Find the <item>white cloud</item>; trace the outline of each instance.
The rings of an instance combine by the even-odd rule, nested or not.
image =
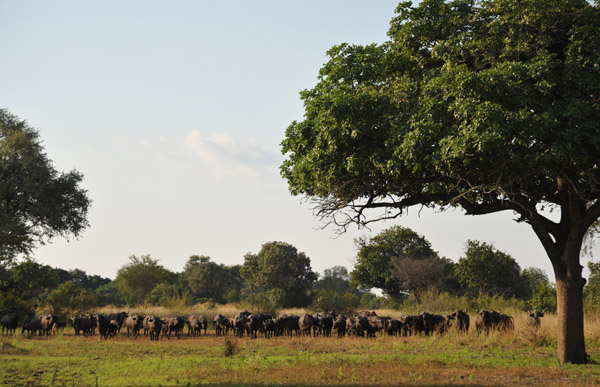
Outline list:
[[[263,174],[265,169],[276,169],[279,162],[272,146],[268,146],[254,139],[245,139],[235,138],[228,134],[222,133],[215,133],[205,137],[198,131],[194,130],[187,133],[184,142],[185,149],[211,169],[212,174],[218,179],[241,178],[257,179]]]

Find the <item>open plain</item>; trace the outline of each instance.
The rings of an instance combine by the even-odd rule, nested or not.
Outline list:
[[[542,328],[536,332],[525,328],[525,316],[515,315],[515,333],[503,334],[477,335],[473,328],[467,337],[452,330],[443,336],[380,336],[370,339],[355,337],[311,337],[237,338],[232,336],[218,337],[209,329],[207,336],[174,338],[151,342],[148,337],[128,338],[124,332],[109,340],[99,340],[98,335],[87,337],[75,336],[71,327],[50,337],[16,335],[0,338],[0,385],[13,386],[123,386],[130,385],[171,386],[210,384],[229,385],[447,385],[581,385],[600,384],[600,320],[586,319],[587,350],[591,361],[586,365],[559,365],[556,357],[555,316],[549,315],[544,319]]]

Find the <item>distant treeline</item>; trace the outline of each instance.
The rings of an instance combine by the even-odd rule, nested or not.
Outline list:
[[[358,251],[355,267],[350,272],[344,266],[334,266],[319,274],[312,271],[310,259],[292,245],[282,242],[266,242],[257,254],[246,253],[243,265],[227,265],[216,263],[206,256],[192,255],[180,272],[172,272],[149,255],[133,256],[118,271],[115,279],[92,275],[78,269],[66,270],[51,267],[29,259],[11,262],[0,268],[0,314],[17,312],[24,317],[43,312],[63,315],[82,313],[108,305],[123,307],[147,306],[184,307],[199,303],[218,304],[235,303],[249,305],[262,312],[295,307],[349,314],[359,309],[381,309],[424,305],[431,310],[432,298],[453,298],[452,305],[468,307],[486,307],[485,297],[500,297],[523,309],[556,310],[556,290],[542,269],[533,268],[521,269],[513,258],[485,243],[469,240],[464,256],[457,263],[438,256],[423,237],[406,228],[392,227],[373,238],[356,240]],[[591,275],[585,290],[587,310],[596,308],[600,300],[600,264],[589,263]],[[383,296],[378,296],[371,292],[372,287],[383,290]]]

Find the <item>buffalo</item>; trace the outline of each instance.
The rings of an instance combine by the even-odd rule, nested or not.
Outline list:
[[[0,319],[0,325],[2,328],[2,333],[3,335],[6,328],[6,334],[8,335],[12,334],[14,335],[16,331],[16,329],[18,325],[19,318],[17,313],[11,313],[3,315]]]
[[[531,328],[536,329],[536,330],[540,328],[541,324],[541,322],[540,318],[545,316],[544,315],[544,311],[539,311],[535,310],[535,311],[529,313],[527,320],[527,325]]]
[[[311,315],[309,314],[304,314],[299,317],[298,323],[300,332],[302,335],[306,335],[310,336],[312,328],[316,325],[317,319]]]
[[[129,338],[131,334],[134,338],[137,338],[139,334],[139,330],[143,328],[143,320],[140,316],[136,315],[132,315],[127,318],[125,323],[127,331],[127,338],[128,336]]]
[[[338,338],[339,337],[344,337],[346,334],[346,317],[342,315],[338,315],[333,323],[333,327],[331,327],[337,331]]]
[[[466,309],[464,310],[456,309],[452,314],[456,321],[455,326],[457,331],[461,333],[468,334],[469,327],[470,323],[470,318],[468,314],[467,313]]]
[[[160,318],[153,316],[147,316],[144,321],[146,325],[145,325],[144,329],[148,329],[151,341],[159,340],[161,338],[161,334],[163,330],[163,322]]]

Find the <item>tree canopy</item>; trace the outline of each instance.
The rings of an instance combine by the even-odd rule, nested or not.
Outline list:
[[[88,225],[87,214],[91,202],[85,190],[79,186],[84,176],[76,170],[64,173],[57,171],[44,151],[38,131],[4,109],[0,109],[0,262],[10,260],[19,254],[28,254],[36,245],[45,243],[56,236],[79,236]]]
[[[521,269],[519,265],[513,257],[501,251],[496,250],[493,245],[477,241],[469,240],[466,245],[465,253],[464,257],[461,257],[455,267],[455,274],[458,281],[465,289],[473,290],[481,296],[485,294],[512,296],[521,296],[524,290],[521,275]]]
[[[158,260],[153,258],[149,255],[145,255],[137,256],[133,255],[128,258],[130,262],[121,267],[118,271],[115,280],[118,289],[127,303],[130,305],[138,305],[145,301],[156,286],[164,282],[168,283],[173,282],[174,273],[160,265]]]
[[[362,237],[354,240],[358,250],[356,263],[351,275],[354,284],[364,288],[377,288],[382,290],[394,300],[399,301],[403,295],[408,289],[400,283],[393,267],[393,262],[405,259],[418,260],[433,258],[438,256],[426,239],[411,229],[399,226],[394,226],[383,231],[371,238]]]
[[[582,298],[584,282],[579,256],[583,236],[600,215],[600,132],[600,11],[598,5],[584,0],[515,1],[423,0],[417,7],[406,1],[399,5],[390,26],[387,43],[367,45],[339,44],[328,51],[329,60],[320,70],[317,86],[301,93],[305,111],[304,120],[290,124],[281,148],[287,159],[280,168],[293,195],[304,195],[314,202],[318,216],[344,230],[353,222],[363,225],[383,218],[396,218],[412,205],[445,207],[460,206],[471,216],[511,210],[519,221],[528,223],[542,244],[554,268],[557,281],[559,326],[558,346],[559,362],[585,363]],[[550,219],[543,210],[549,208],[561,210],[559,220]]]
[[[309,257],[304,253],[298,251],[296,247],[284,242],[269,242],[262,245],[261,250],[256,254],[249,253],[244,256],[245,260],[240,272],[250,290],[258,291],[273,291],[280,294],[282,306],[306,306],[310,300],[308,292],[312,287],[313,283],[318,277],[312,270]]]

